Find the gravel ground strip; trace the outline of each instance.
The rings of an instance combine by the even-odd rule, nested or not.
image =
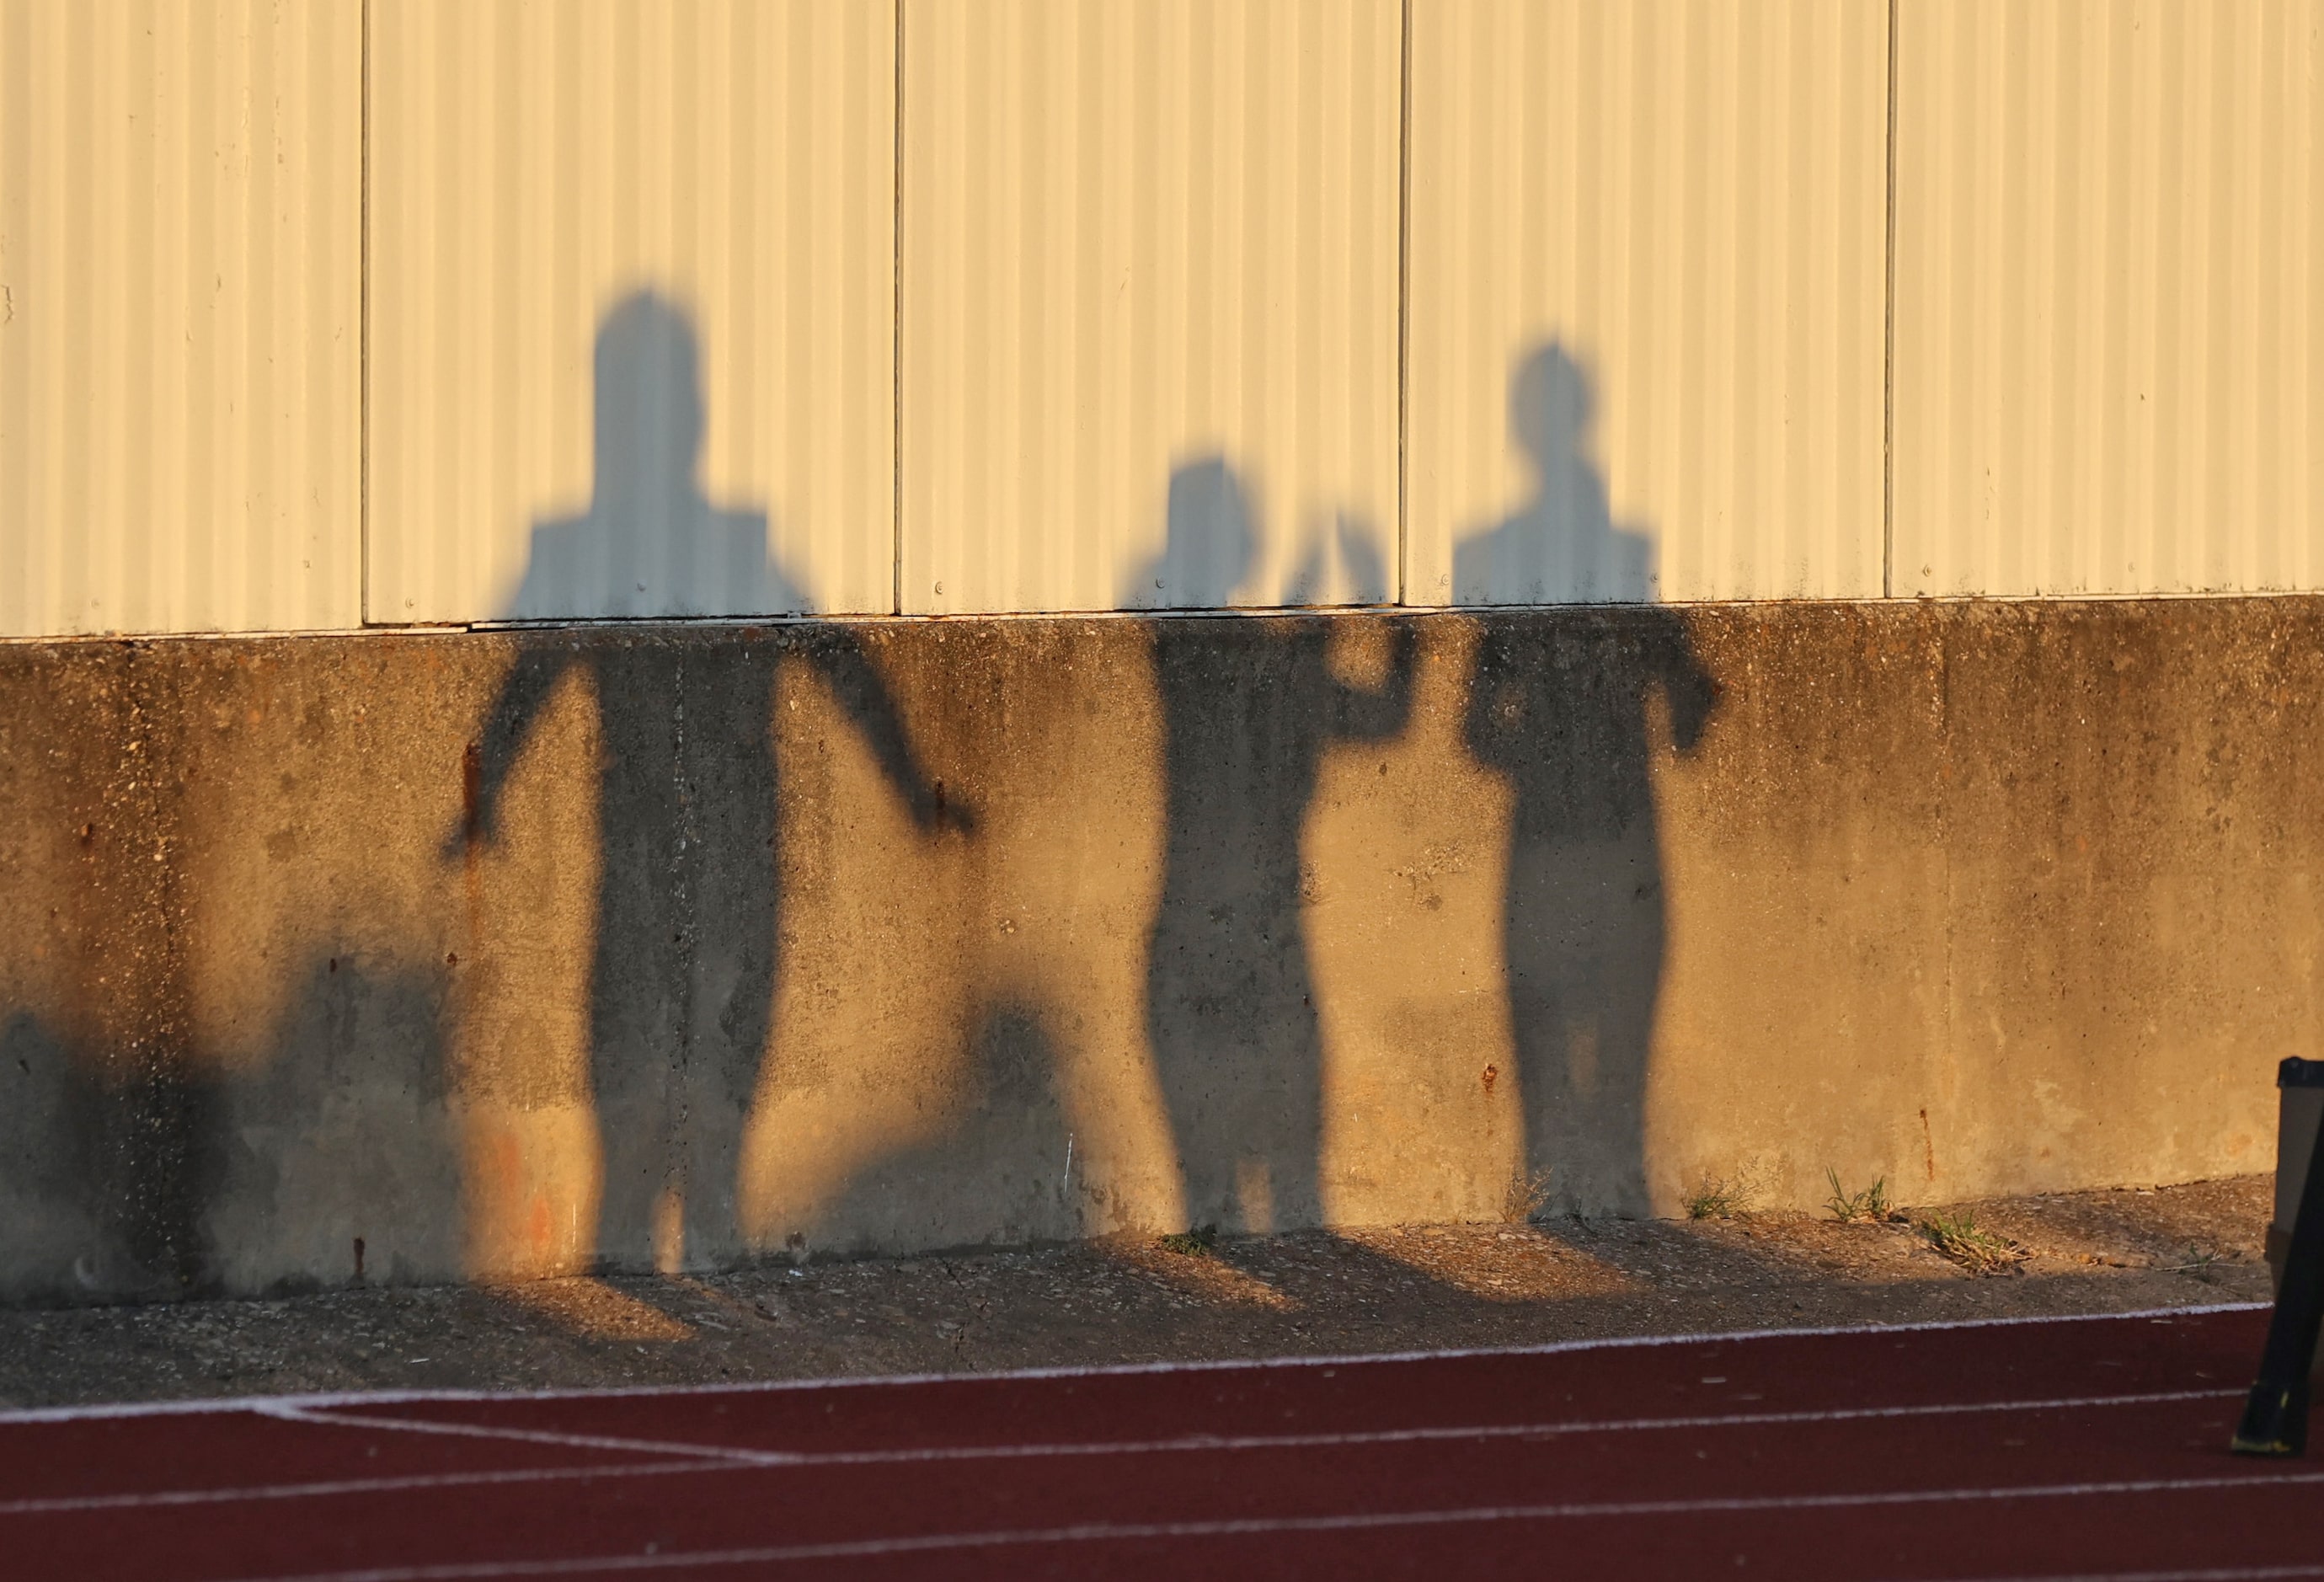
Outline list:
[[[2165,1188],[2085,1192],[1911,1208],[1870,1224],[1792,1213],[1688,1221],[1579,1220],[1401,1226],[1220,1239],[1208,1249],[1178,1253],[1152,1237],[863,1262],[778,1264],[703,1277],[624,1276],[438,1288],[355,1289],[271,1300],[206,1300],[148,1306],[0,1310],[0,1405],[21,1407],[364,1389],[578,1388],[1526,1345],[1609,1337],[2116,1311],[2268,1299],[2262,1246],[2273,1184],[2255,1175]],[[1973,1224],[2015,1250],[1997,1273],[1978,1274],[1941,1255],[1923,1226],[1935,1218]]]

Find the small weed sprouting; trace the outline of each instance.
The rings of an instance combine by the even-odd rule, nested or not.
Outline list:
[[[1891,1210],[1885,1190],[1885,1178],[1877,1179],[1868,1189],[1851,1194],[1844,1190],[1834,1169],[1827,1167],[1827,1176],[1833,1190],[1826,1204],[1835,1219],[1843,1222],[1884,1222],[1889,1217]]]
[[[1688,1217],[1692,1220],[1727,1219],[1747,1209],[1752,1194],[1751,1184],[1747,1177],[1740,1175],[1731,1178],[1714,1177],[1706,1171],[1696,1189],[1685,1202]]]
[[[1953,1219],[1939,1215],[1922,1222],[1920,1227],[1938,1253],[1975,1274],[1988,1275],[2002,1273],[2027,1258],[2025,1250],[2008,1239],[1976,1226],[1972,1217],[1965,1212]]]
[[[1529,1223],[1547,1200],[1551,1171],[1545,1168],[1513,1176],[1506,1189],[1501,1214],[1503,1221],[1509,1224]]]
[[[2165,1272],[2190,1272],[2198,1280],[2209,1282],[2218,1278],[2215,1267],[2219,1262],[2222,1255],[2216,1251],[2201,1248],[2190,1242],[2187,1250],[2187,1262],[2179,1264],[2159,1266]]]
[[[1158,1238],[1164,1250],[1187,1257],[1208,1257],[1212,1255],[1216,1243],[1218,1232],[1215,1224],[1189,1229],[1185,1232],[1167,1234]]]

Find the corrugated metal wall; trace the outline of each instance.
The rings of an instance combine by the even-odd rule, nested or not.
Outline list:
[[[2322,0],[0,0],[0,634],[317,627],[519,617],[1893,595],[2324,588]]]
[[[1899,20],[1895,273],[1895,592],[2053,595],[2324,587],[2324,5],[2307,0],[1904,0]]]
[[[895,27],[892,0],[399,0],[372,8],[369,269],[370,611],[374,621],[886,611],[892,608]]]
[[[323,0],[289,6],[261,0],[0,0],[0,634],[353,626],[359,621],[360,2]]]
[[[1755,0],[1746,6],[1685,0],[1477,0],[1416,6],[1412,37],[1408,589],[1416,603],[1466,603],[1873,596],[1881,592],[1887,34],[1886,7],[1856,0]]]
[[[906,0],[902,599],[907,611],[954,612],[1379,601],[1392,597],[1397,503],[1399,5],[1394,0]]]

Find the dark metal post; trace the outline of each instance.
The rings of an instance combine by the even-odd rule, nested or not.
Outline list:
[[[2279,1140],[2279,1176],[2297,1141],[2308,1143],[2303,1179],[2283,1258],[2276,1299],[2257,1379],[2230,1446],[2236,1453],[2258,1456],[2296,1456],[2304,1454],[2310,1374],[2315,1365],[2319,1329],[2324,1328],[2324,1108],[2310,1119],[2310,1103],[2291,1103],[2293,1092],[2324,1087],[2324,1063],[2288,1058],[2279,1070],[2279,1087],[2287,1093]],[[2295,1115],[2308,1125],[2293,1124]],[[2303,1140],[2298,1133],[2313,1128]]]

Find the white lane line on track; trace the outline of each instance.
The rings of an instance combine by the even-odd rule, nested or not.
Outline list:
[[[730,1461],[669,1461],[644,1464],[612,1464],[583,1467],[567,1466],[447,1474],[420,1474],[225,1488],[173,1490],[143,1494],[33,1497],[0,1502],[0,1516],[86,1513],[435,1490],[495,1485],[672,1475],[702,1471],[733,1470]]]
[[[346,1427],[397,1432],[551,1446],[559,1448],[627,1452],[753,1466],[798,1464],[799,1457],[791,1453],[756,1451],[744,1447],[703,1445],[623,1436],[590,1434],[319,1410],[296,1406],[260,1408],[260,1414],[282,1421],[334,1428]]]
[[[2207,1390],[2107,1396],[1572,1422],[1468,1425],[1324,1433],[1230,1436],[1192,1435],[1156,1440],[952,1447],[888,1450],[788,1452],[606,1436],[575,1435],[280,1407],[267,1414],[290,1421],[669,1456],[669,1463],[400,1476],[207,1490],[0,1500],[0,1516],[355,1494],[510,1482],[541,1482],[690,1472],[1081,1457],[1233,1452],[1561,1437],[1583,1434],[1755,1427],[2135,1406],[2243,1396],[2241,1390]]]
[[[19,1424],[134,1417],[259,1411],[280,1404],[316,1407],[440,1401],[577,1400],[654,1396],[747,1395],[797,1392],[873,1391],[931,1384],[971,1387],[1032,1381],[1102,1378],[1176,1374],[1351,1368],[1443,1360],[1527,1358],[1584,1352],[1851,1336],[1866,1337],[2066,1324],[2167,1323],[2180,1318],[2268,1309],[2270,1302],[2229,1302],[2093,1314],[2070,1314],[1692,1333],[1666,1336],[1601,1337],[1522,1346],[1035,1368],[974,1375],[936,1374],[544,1391],[417,1390],[328,1392],[203,1400],[0,1410],[0,1429]]]
[[[2014,1487],[1904,1491],[1881,1494],[1562,1503],[1318,1516],[1145,1523],[1104,1523],[729,1550],[368,1568],[241,1580],[244,1582],[456,1582],[470,1579],[788,1563],[1040,1545],[1276,1535],[1521,1522],[1718,1514],[2157,1494],[2324,1483],[2324,1470],[2213,1478],[2171,1478]]]
[[[2068,1577],[2027,1573],[2020,1577],[1964,1577],[1964,1582],[2275,1582],[2282,1577],[2324,1577],[2324,1566],[2226,1566],[2209,1570],[2080,1570]]]

